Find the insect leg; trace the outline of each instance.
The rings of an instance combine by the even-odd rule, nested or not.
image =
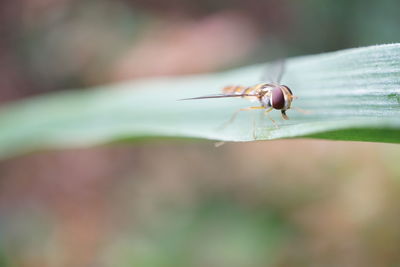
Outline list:
[[[220,127],[221,128],[223,129],[224,128],[228,125],[232,123],[236,118],[239,112],[242,111],[247,111],[255,109],[264,109],[264,107],[260,106],[256,106],[258,107],[253,107],[243,108],[238,110],[234,113],[233,114],[229,120]]]
[[[313,111],[306,110],[299,108],[295,107],[291,107],[291,109],[293,109],[300,113],[307,114],[311,114],[312,112]]]
[[[272,107],[268,109],[263,113],[268,116],[268,117],[272,122],[276,128],[279,128],[274,119],[273,120],[269,113],[270,112],[273,110],[273,107]]]
[[[256,120],[253,116],[253,139],[256,140],[257,140],[256,129]]]
[[[283,119],[285,120],[289,120],[289,118],[286,114],[286,110],[281,110],[281,114]]]
[[[223,141],[219,141],[221,142],[216,142],[215,141],[214,146],[217,148],[225,144],[225,142]]]

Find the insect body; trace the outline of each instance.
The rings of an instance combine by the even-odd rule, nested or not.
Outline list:
[[[234,119],[239,111],[251,110],[256,109],[265,109],[265,113],[267,114],[274,109],[280,110],[282,115],[283,119],[287,120],[286,110],[290,109],[292,101],[296,98],[292,93],[288,86],[271,83],[262,83],[254,86],[247,87],[245,86],[228,86],[223,88],[223,93],[221,94],[203,96],[191,98],[181,99],[183,100],[206,99],[213,98],[217,98],[240,97],[246,98],[252,101],[259,101],[260,106],[254,106],[238,110],[232,117],[230,120],[230,123]],[[275,121],[271,118],[270,118],[273,122]]]
[[[236,96],[241,97],[248,98],[251,100],[259,101],[262,106],[256,107],[250,107],[246,109],[266,109],[266,114],[274,109],[281,110],[282,117],[287,120],[286,110],[290,109],[292,101],[295,97],[292,92],[287,86],[270,83],[262,83],[257,85],[249,87],[239,86],[228,86],[223,89],[223,96],[230,97]]]
[[[279,68],[276,82],[270,83],[262,83],[252,86],[228,86],[224,87],[221,94],[203,96],[191,98],[181,99],[184,100],[205,99],[214,98],[218,98],[239,97],[246,98],[252,101],[258,101],[261,105],[241,109],[234,113],[229,122],[232,122],[236,116],[238,112],[247,110],[260,109],[265,109],[265,113],[269,116],[269,112],[275,109],[280,110],[282,116],[285,120],[289,119],[285,112],[291,108],[292,101],[296,98],[288,87],[284,85],[280,85],[280,81],[283,73],[283,62],[278,62],[282,64],[277,65]],[[276,122],[270,117],[269,117],[274,124]]]

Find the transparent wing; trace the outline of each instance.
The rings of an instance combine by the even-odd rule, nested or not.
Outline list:
[[[281,80],[285,70],[285,60],[283,59],[279,59],[267,65],[265,72],[262,77],[262,80],[266,82],[270,82],[276,84],[280,84]]]
[[[216,94],[214,95],[209,95],[196,97],[190,98],[178,99],[181,100],[191,100],[202,99],[219,98],[239,97],[252,96],[259,96],[256,94]]]

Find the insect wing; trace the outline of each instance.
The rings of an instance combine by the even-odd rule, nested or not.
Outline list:
[[[255,97],[258,95],[256,94],[216,94],[212,95],[208,95],[197,97],[190,98],[178,99],[181,100],[189,100],[204,99],[221,98],[238,97],[254,96]]]
[[[276,84],[280,84],[281,80],[285,70],[285,63],[284,59],[279,59],[267,65],[265,72],[262,78],[262,80]]]

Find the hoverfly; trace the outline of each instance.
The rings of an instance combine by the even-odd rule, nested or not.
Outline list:
[[[264,112],[274,124],[276,126],[277,126],[274,120],[268,115],[273,109],[280,110],[283,119],[288,120],[288,116],[286,115],[286,111],[291,108],[292,101],[296,98],[289,87],[285,85],[281,85],[280,83],[284,70],[282,61],[278,61],[273,67],[279,67],[275,81],[268,83],[262,83],[252,86],[243,86],[239,85],[233,86],[227,86],[223,88],[221,94],[210,95],[181,99],[182,100],[189,100],[204,99],[217,98],[240,97],[249,99],[251,101],[258,101],[261,106],[253,106],[241,109],[235,112],[232,117],[227,123],[231,123],[239,112],[257,109],[264,109]]]

